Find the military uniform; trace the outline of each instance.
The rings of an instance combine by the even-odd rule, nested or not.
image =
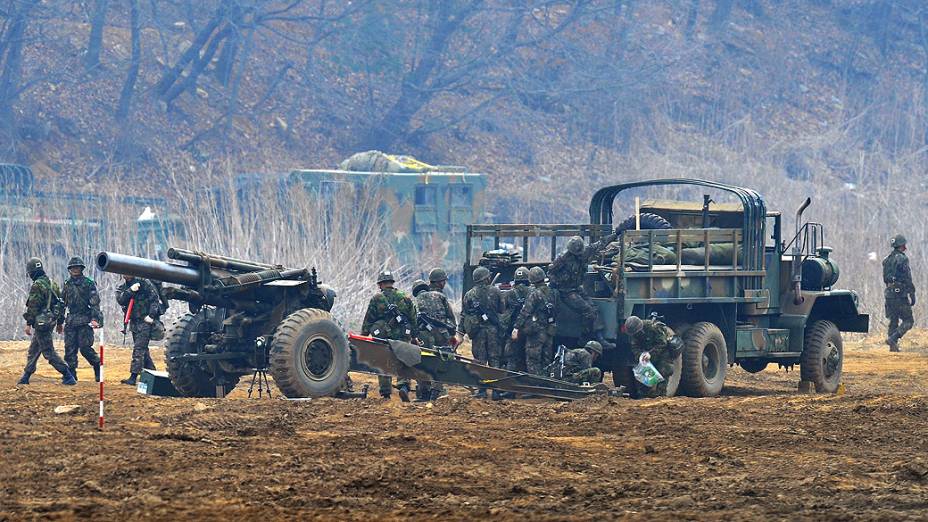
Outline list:
[[[891,351],[899,351],[898,342],[914,325],[914,320],[912,308],[915,302],[915,289],[908,259],[904,252],[905,238],[897,235],[891,242],[895,249],[883,260],[883,279],[886,286],[884,293],[885,303],[885,314],[889,322],[889,326],[887,342]]]
[[[582,238],[576,236],[570,239],[567,250],[559,255],[551,265],[548,272],[552,286],[558,290],[560,300],[569,308],[573,310],[581,316],[582,324],[581,335],[586,339],[596,339],[603,343],[601,331],[603,327],[591,299],[582,288],[583,278],[588,266],[596,255],[617,237],[614,233],[596,242],[584,247]]]
[[[478,267],[475,271],[475,285],[464,295],[459,332],[468,335],[471,340],[471,348],[474,359],[482,363],[497,367],[501,366],[502,350],[500,344],[500,315],[503,309],[501,293],[498,288],[490,284],[488,271],[483,267]],[[486,273],[477,280],[477,271],[482,269]]]
[[[453,346],[452,342],[457,326],[455,315],[447,298],[440,287],[433,283],[429,285],[427,290],[420,292],[416,295],[416,305],[418,312],[418,338],[420,345],[427,348],[437,349]],[[420,381],[416,390],[418,397],[423,400],[437,398],[443,389],[440,383],[433,383],[429,381]]]
[[[371,298],[362,325],[362,334],[379,338],[412,342],[417,338],[416,318],[417,314],[415,305],[410,297],[400,290],[390,287],[386,287]],[[391,394],[392,382],[392,376],[378,375],[380,395],[387,397]],[[398,380],[397,387],[408,386],[408,380]]]
[[[65,361],[75,376],[78,363],[78,353],[80,353],[94,369],[95,375],[99,376],[99,357],[93,348],[94,334],[90,322],[95,321],[102,326],[103,319],[100,307],[100,300],[95,283],[92,279],[81,274],[77,276],[72,276],[64,283],[63,298],[67,313],[64,326]],[[75,266],[83,267],[83,263],[71,264],[80,259],[72,259],[69,269]]]
[[[673,331],[663,323],[655,319],[641,320],[635,317],[641,324],[640,330],[631,335],[631,350],[636,362],[643,352],[649,352],[651,362],[665,380],[650,388],[636,381],[642,396],[657,397],[666,395],[667,382],[674,373],[674,362],[681,352],[682,344],[677,339]]]
[[[126,384],[134,384],[135,378],[145,369],[155,369],[154,363],[150,355],[149,348],[154,323],[161,315],[160,297],[154,285],[148,279],[134,278],[128,281],[124,281],[116,290],[116,300],[125,313],[128,308],[130,301],[134,300],[129,318],[129,329],[132,333],[133,343],[133,350],[130,371],[131,375]],[[138,283],[138,290],[131,289]],[[145,320],[150,317],[151,322]]]
[[[512,289],[505,293],[503,301],[505,311],[501,317],[503,352],[503,363],[506,368],[513,371],[526,371],[525,337],[518,337],[513,341],[511,334],[519,316],[529,296],[533,290],[526,279],[524,283],[517,280]]]
[[[524,339],[525,365],[525,371],[537,375],[543,375],[545,367],[554,359],[553,340],[556,332],[555,313],[558,294],[544,283],[544,273],[534,277],[537,281],[526,299],[525,303],[516,320],[515,325],[519,338]]]
[[[563,380],[577,384],[602,382],[602,371],[598,368],[593,366],[593,354],[586,348],[578,348],[567,351],[564,357],[564,363]]]
[[[30,276],[33,280],[26,303],[26,310],[23,316],[27,325],[33,329],[31,342],[27,354],[27,360],[19,384],[29,384],[30,377],[36,371],[36,367],[39,356],[43,356],[62,376],[62,383],[72,385],[76,383],[67,365],[55,351],[53,344],[53,329],[57,326],[61,326],[63,321],[60,304],[60,292],[57,285],[46,276],[41,261],[33,257],[27,263],[27,268]]]

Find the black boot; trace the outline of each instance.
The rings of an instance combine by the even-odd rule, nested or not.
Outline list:
[[[93,365],[93,369],[95,378],[95,382],[100,382],[100,363]]]
[[[30,378],[30,374],[24,373],[21,377],[19,381],[18,380],[17,385],[28,385],[29,383]]]
[[[73,376],[75,381],[77,381],[77,368],[75,367],[71,368],[70,369],[71,375]]]
[[[76,385],[77,381],[74,375],[70,370],[66,370],[66,372],[62,374],[62,385]]]
[[[615,344],[606,340],[603,335],[602,330],[596,333],[594,340],[600,343],[605,351],[613,350],[617,347]]]
[[[127,385],[134,386],[137,384],[137,380],[138,374],[132,372],[128,378],[121,381],[120,382]]]
[[[409,396],[410,390],[408,384],[403,384],[397,387],[399,396],[402,402],[410,402]]]

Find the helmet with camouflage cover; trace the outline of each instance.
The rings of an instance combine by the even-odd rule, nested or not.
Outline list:
[[[490,278],[490,272],[487,268],[482,266],[478,266],[473,272],[472,277],[474,283],[478,283]]]
[[[390,270],[385,270],[380,272],[377,279],[378,284],[386,282],[395,282],[395,278]]]
[[[603,346],[599,342],[590,340],[586,343],[585,348],[591,352],[599,355],[603,355]]]
[[[530,283],[535,284],[543,283],[545,279],[546,275],[544,271],[541,267],[536,267],[530,268],[528,277]]]
[[[435,283],[447,280],[447,274],[443,269],[439,268],[434,268],[429,272],[428,279],[430,283]]]
[[[520,267],[515,270],[514,281],[519,282],[529,282],[529,269],[525,267]]]
[[[623,328],[626,334],[632,335],[636,334],[642,330],[644,326],[643,321],[639,317],[635,316],[631,316],[626,319]]]
[[[898,248],[906,245],[907,241],[904,235],[898,234],[891,238],[890,244],[894,248]]]
[[[76,267],[85,268],[86,266],[83,260],[77,256],[73,256],[69,261],[67,267],[69,269]]]
[[[579,236],[573,236],[568,240],[567,245],[567,251],[576,255],[578,255],[582,252],[584,247],[584,243],[583,239]]]
[[[418,279],[413,282],[412,287],[412,296],[416,296],[423,291],[427,291],[429,287],[429,283],[421,279]]]
[[[37,273],[44,270],[44,266],[42,262],[39,258],[33,257],[27,260],[26,265],[27,274],[32,277]]]

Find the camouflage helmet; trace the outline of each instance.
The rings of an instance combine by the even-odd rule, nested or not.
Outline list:
[[[77,256],[73,256],[69,261],[67,267],[69,269],[76,267],[86,268],[85,264],[81,258]]]
[[[573,236],[568,240],[567,245],[567,251],[576,255],[578,255],[582,252],[584,247],[584,243],[583,239],[579,236]]]
[[[434,268],[429,272],[428,279],[430,283],[435,283],[447,280],[447,274],[443,269],[439,268]]]
[[[377,279],[378,284],[386,282],[395,282],[394,276],[390,270],[385,270],[380,272]]]
[[[26,270],[28,275],[32,276],[33,274],[43,270],[44,268],[42,261],[39,258],[33,257],[28,259],[26,263]]]
[[[891,238],[890,244],[894,248],[898,248],[906,245],[907,241],[904,235],[898,234]]]
[[[525,267],[520,267],[515,270],[514,281],[519,282],[525,281],[525,282],[529,281],[530,274],[529,273],[529,269]]]
[[[545,279],[546,275],[544,271],[541,267],[536,267],[530,268],[528,277],[530,283],[534,284],[543,283]]]
[[[482,266],[478,266],[473,272],[472,277],[474,283],[478,283],[490,278],[490,272],[487,268]]]
[[[635,316],[629,316],[625,321],[623,327],[626,334],[632,335],[636,334],[643,329],[643,321],[639,317]]]
[[[590,340],[586,343],[585,348],[591,352],[595,353],[598,355],[603,355],[603,346],[599,342]]]
[[[412,287],[412,296],[416,296],[423,291],[427,291],[429,287],[429,283],[421,279],[418,279],[413,282]]]

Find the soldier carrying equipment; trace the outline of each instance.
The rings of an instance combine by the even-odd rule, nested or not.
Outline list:
[[[73,375],[77,378],[78,354],[82,355],[93,368],[95,379],[99,382],[100,360],[93,348],[94,335],[93,329],[102,327],[103,318],[100,306],[100,299],[94,281],[84,275],[85,264],[80,257],[72,257],[67,266],[71,277],[66,280],[63,286],[63,299],[67,314],[64,325],[64,338],[65,352],[64,359]]]
[[[499,315],[502,311],[502,298],[499,289],[490,284],[490,271],[484,267],[477,267],[472,274],[475,286],[466,293],[463,300],[461,321],[458,330],[459,334],[467,334],[472,340],[472,352],[476,360],[494,367],[500,367],[502,354],[500,343],[500,328]],[[475,397],[482,398],[486,397],[486,389],[482,388],[477,393]]]
[[[44,265],[40,259],[33,257],[26,262],[27,273],[33,282],[28,295],[25,312],[23,316],[26,322],[25,333],[32,338],[27,354],[27,361],[18,384],[23,385],[29,384],[30,378],[35,371],[38,358],[41,354],[62,376],[62,384],[73,385],[77,383],[68,366],[55,351],[52,338],[53,329],[57,329],[60,334],[63,330],[64,308],[57,285],[48,278],[44,271]]]
[[[362,325],[362,334],[382,339],[389,339],[407,342],[415,342],[417,335],[417,326],[411,319],[417,316],[416,308],[411,298],[401,291],[393,287],[395,281],[391,271],[385,270],[378,275],[377,281],[380,291],[371,298]],[[392,377],[388,375],[378,375],[380,397],[387,399],[392,395]],[[408,403],[410,387],[408,379],[399,379],[396,386],[403,401]]]

